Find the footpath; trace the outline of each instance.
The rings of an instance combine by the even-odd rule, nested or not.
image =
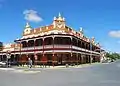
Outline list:
[[[63,69],[76,68],[83,68],[92,66],[97,65],[104,64],[102,63],[93,63],[89,64],[84,64],[72,66],[64,66],[66,65],[62,66],[53,66],[55,67],[51,66],[45,66],[47,67],[43,66],[45,67],[36,65],[34,67],[34,64],[32,68],[30,68],[26,65],[22,66],[14,66],[10,68],[0,68],[0,70],[6,71],[9,72],[22,73],[29,73],[27,74],[35,73],[39,73],[44,70],[49,69]]]
[[[90,64],[83,64],[71,66],[69,65],[65,66],[67,65],[59,66],[45,66],[35,65],[34,64],[32,68],[30,68],[26,65],[22,66],[15,66],[12,68],[19,69],[37,69],[35,70],[42,69],[59,69],[72,68],[81,68],[95,65],[101,64],[103,63],[90,63],[92,64],[88,63]]]

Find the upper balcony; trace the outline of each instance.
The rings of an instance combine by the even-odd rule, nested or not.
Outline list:
[[[88,52],[93,51],[94,52],[98,52],[100,51],[96,51],[94,50],[99,49],[95,46],[90,46],[90,43],[88,43],[79,39],[73,37],[69,38],[71,37],[58,37],[52,38],[54,37],[47,37],[49,38],[42,39],[42,38],[34,40],[24,41],[22,42],[22,46],[21,50],[25,51],[23,50],[28,50],[41,49],[39,50],[46,49],[51,49],[55,48],[53,49],[60,48],[65,49],[65,48],[69,49],[73,49],[80,50]]]
[[[30,50],[35,50],[33,49],[37,50],[40,49],[38,50],[47,49],[71,49],[71,45],[46,45],[44,46],[40,46],[28,47],[20,49],[23,51]]]

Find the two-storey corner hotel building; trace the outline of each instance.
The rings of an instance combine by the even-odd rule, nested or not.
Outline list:
[[[10,44],[3,46],[3,50],[1,51],[0,52],[0,59],[1,61],[5,61],[7,57],[7,54],[10,54],[10,56],[9,60],[12,62],[17,62],[21,64],[25,64],[28,62],[28,58],[30,58],[32,59],[34,64],[38,64],[55,65],[63,65],[67,63],[68,64],[81,64],[93,62],[100,62],[101,57],[100,56],[100,51],[101,49],[99,44],[95,42],[95,40],[96,39],[92,38],[91,39],[85,36],[82,27],[77,33],[75,30],[68,26],[66,24],[65,18],[63,17],[59,14],[58,17],[54,17],[52,24],[45,26],[39,27],[34,29],[29,25],[31,24],[27,23],[23,32],[22,37],[23,38],[16,39],[14,44]]]

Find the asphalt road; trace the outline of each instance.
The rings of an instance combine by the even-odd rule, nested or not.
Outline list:
[[[77,68],[59,69],[45,69],[43,70],[39,73],[28,74],[24,73],[14,72],[10,71],[0,70],[0,86],[120,86],[120,61],[116,61],[118,62],[107,64],[99,64],[87,67],[81,68]]]

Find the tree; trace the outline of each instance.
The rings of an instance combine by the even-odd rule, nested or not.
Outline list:
[[[107,51],[106,56],[107,58],[113,60],[115,60],[120,59],[120,54],[116,53],[108,53]]]
[[[112,56],[114,60],[120,59],[120,54],[116,53],[113,53]]]

